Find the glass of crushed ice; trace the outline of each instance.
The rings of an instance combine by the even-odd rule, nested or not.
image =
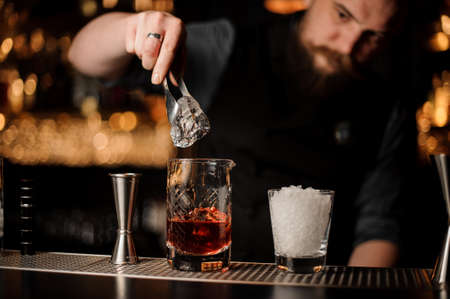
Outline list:
[[[275,253],[275,260],[278,268],[292,272],[299,273],[311,273],[321,271],[325,264],[327,251],[329,230],[331,221],[332,206],[334,195],[334,191],[328,190],[319,190],[311,188],[302,188],[302,186],[290,186],[279,189],[272,189],[268,190],[269,205]]]

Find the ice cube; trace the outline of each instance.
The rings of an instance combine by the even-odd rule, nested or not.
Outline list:
[[[194,208],[196,209],[190,211],[187,215],[185,215],[183,219],[185,220],[194,221],[225,221],[226,219],[226,214],[218,210],[214,207],[209,207],[205,208]]]
[[[197,101],[191,97],[187,96],[183,96],[177,100],[179,107],[173,124],[172,125],[170,133],[174,146],[184,148],[189,147],[208,133],[210,129],[210,124],[207,117],[200,107]]]

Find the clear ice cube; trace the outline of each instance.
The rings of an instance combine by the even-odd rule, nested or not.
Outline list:
[[[207,117],[200,107],[197,101],[191,97],[187,96],[183,96],[177,100],[179,107],[174,122],[172,125],[170,133],[173,142],[176,147],[186,148],[190,146],[207,134],[210,129],[210,124]]]
[[[187,215],[184,215],[183,220],[192,221],[226,221],[226,214],[218,210],[214,207],[207,207],[205,208],[196,208],[188,213]]]

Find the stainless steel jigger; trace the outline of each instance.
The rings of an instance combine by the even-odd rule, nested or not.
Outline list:
[[[111,264],[133,264],[137,263],[138,259],[136,255],[131,229],[134,210],[134,204],[137,192],[138,181],[141,174],[133,173],[120,173],[118,174],[109,174],[112,179],[114,193],[115,205],[118,223],[117,236],[114,250],[111,259]]]
[[[447,272],[449,256],[450,238],[450,197],[448,176],[447,167],[447,158],[445,154],[438,154],[434,156],[441,183],[443,194],[445,201],[447,209],[447,215],[449,218],[448,223],[448,227],[446,237],[442,251],[440,256],[439,256],[433,271],[432,276],[433,283],[443,288],[446,284]]]

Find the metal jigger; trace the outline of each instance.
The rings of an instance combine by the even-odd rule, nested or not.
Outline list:
[[[138,258],[137,258],[133,241],[131,228],[134,210],[134,206],[139,178],[141,174],[133,173],[123,173],[121,174],[109,174],[112,179],[114,193],[115,205],[118,223],[117,236],[114,250],[111,259],[111,264],[133,264],[137,263]]]
[[[433,270],[432,279],[434,284],[442,287],[446,285],[446,281],[448,262],[449,257],[450,237],[450,198],[448,178],[447,165],[447,159],[445,154],[435,154],[434,157],[438,171],[441,183],[443,194],[445,200],[447,211],[447,215],[449,218],[448,223],[448,227],[446,237],[442,251],[439,257]]]

